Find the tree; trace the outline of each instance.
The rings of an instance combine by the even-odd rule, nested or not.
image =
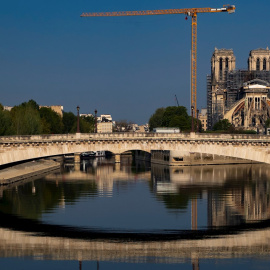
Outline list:
[[[0,136],[9,135],[13,135],[14,133],[12,122],[12,120],[11,113],[9,111],[5,111],[0,109]]]
[[[182,116],[187,119],[188,118],[187,109],[185,107],[181,106],[177,107],[173,106],[170,106],[165,109],[163,117],[162,124],[165,127],[170,127],[170,121],[176,116]]]
[[[84,116],[80,117],[80,132],[83,133],[93,133],[95,129],[95,118],[92,116]]]
[[[177,127],[181,130],[183,131],[190,130],[191,126],[191,118],[192,117],[188,116],[187,110],[184,106],[180,106],[176,107],[174,106],[170,106],[166,108],[158,108],[155,113],[151,116],[149,120],[149,124],[150,130],[153,130],[153,128],[160,127]]]
[[[150,130],[153,130],[153,128],[160,127],[162,127],[163,118],[165,110],[164,108],[158,108],[152,116],[150,117],[149,122],[149,126]]]
[[[63,132],[66,133],[74,133],[76,132],[76,128],[77,118],[72,112],[64,112],[63,115],[63,119],[62,119],[64,127],[63,128]]]
[[[120,132],[125,132],[130,131],[132,130],[132,126],[134,123],[130,121],[129,122],[126,120],[118,120],[120,121],[116,121],[114,130]]]
[[[42,125],[39,112],[37,108],[38,108],[38,106],[33,100],[29,100],[31,101],[23,103],[21,105],[13,107],[11,111],[12,123],[12,127],[14,131],[15,134],[20,135],[28,135],[41,134],[42,129]]]
[[[221,120],[214,124],[213,129],[215,131],[219,130],[222,131],[226,131],[224,130],[228,131],[230,128],[234,127],[233,126],[229,121],[228,119],[224,119],[222,120]]]
[[[61,134],[63,131],[64,126],[60,115],[51,109],[51,108],[43,107],[39,109],[42,125],[42,133],[45,134]]]
[[[181,131],[182,130],[186,130],[190,129],[191,123],[190,125],[189,117],[179,116],[180,115],[175,115],[174,117],[173,115],[169,123],[169,127],[179,127]]]

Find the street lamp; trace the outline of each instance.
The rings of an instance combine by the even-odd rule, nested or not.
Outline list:
[[[197,109],[197,132],[199,132],[199,109]]]
[[[95,133],[97,133],[97,109],[95,109]]]
[[[81,107],[77,106],[77,133],[80,133],[79,118],[79,112],[80,108]]]
[[[194,107],[192,104],[191,108],[192,118],[192,127],[191,131],[194,132],[194,121],[193,117],[194,113]]]

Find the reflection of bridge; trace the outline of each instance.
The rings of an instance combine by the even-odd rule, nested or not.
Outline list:
[[[111,166],[107,165],[108,166],[98,166],[94,173],[88,173],[84,171],[76,170],[63,174],[58,173],[45,176],[45,179],[51,181],[59,182],[64,181],[62,182],[75,181],[95,181],[96,184],[99,191],[112,192],[113,190],[113,185],[114,181],[135,181],[141,179],[146,180],[150,180],[151,176],[151,172],[145,172],[133,174],[129,171],[121,170],[119,166],[113,166],[113,163]],[[74,167],[76,168],[77,163]]]
[[[102,231],[74,228],[40,223],[36,221],[16,217],[13,215],[0,213],[0,252],[2,257],[17,256],[33,256],[37,258],[75,260],[116,260],[138,262],[146,261],[151,257],[152,262],[179,262],[184,258],[190,258],[194,260],[201,258],[211,258],[238,257],[253,254],[263,254],[268,255],[270,251],[270,225],[267,196],[260,196],[261,188],[256,193],[247,185],[232,192],[229,184],[221,188],[222,192],[227,196],[222,205],[218,205],[210,184],[209,197],[209,206],[212,210],[208,213],[212,226],[226,226],[212,230],[174,231],[170,233],[159,231],[155,231],[149,234],[145,233],[138,233]],[[213,176],[210,182],[218,175],[223,175],[225,183],[236,175],[241,176],[240,180],[250,180],[257,179],[256,174],[263,175],[263,181],[258,183],[264,186],[269,178],[269,166],[265,165],[259,170],[253,169],[259,165],[250,165],[252,174],[248,179],[242,164],[229,169],[219,166],[208,168],[203,166],[199,167],[183,168],[184,177],[169,179],[178,186],[188,185],[187,181],[188,177],[192,178],[197,184],[188,183],[193,190],[200,185],[203,189],[208,188],[199,180],[205,176]],[[236,225],[228,220],[230,208],[235,210],[249,221],[251,216],[253,221],[257,219],[261,220],[256,223],[252,222]],[[254,218],[247,210],[250,206],[261,209],[261,215]],[[85,172],[74,171],[77,178],[84,179]],[[110,170],[116,166],[109,166],[109,174],[114,173]],[[104,172],[106,176],[106,168],[101,168]],[[119,177],[126,173],[121,171]],[[148,176],[141,174],[140,178]],[[97,171],[96,176],[102,173]],[[115,177],[117,180],[117,169]],[[91,173],[87,176],[91,178]],[[266,207],[262,206],[267,203]],[[70,175],[72,180],[72,172]],[[13,208],[17,208],[14,204]]]
[[[40,259],[44,258],[48,259],[65,260],[115,260],[139,262],[147,261],[150,256],[152,261],[163,262],[177,262],[184,258],[190,258],[194,259],[203,258],[216,258],[239,257],[252,254],[269,255],[270,247],[270,231],[267,227],[252,231],[232,231],[222,235],[217,234],[209,237],[204,238],[203,235],[196,237],[196,232],[194,238],[178,240],[139,241],[121,240],[117,240],[108,238],[104,239],[90,239],[91,237],[86,237],[84,232],[80,238],[63,236],[61,229],[58,235],[51,227],[51,235],[41,231],[31,222],[26,223],[31,226],[31,231],[28,227],[25,231],[21,225],[22,230],[19,230],[12,225],[9,227],[8,223],[9,217],[1,218],[0,239],[0,253],[2,257],[20,256],[32,256]],[[19,218],[17,224],[23,223]]]
[[[222,135],[210,134],[169,134],[147,133],[112,133],[108,134],[82,134],[52,135],[18,136],[0,137],[0,149],[1,153],[0,160],[0,165],[6,164],[18,161],[49,156],[62,155],[72,153],[78,153],[86,151],[97,151],[106,150],[116,154],[116,161],[120,161],[120,154],[127,151],[134,150],[142,150],[148,152],[152,150],[174,150],[191,153],[211,154],[246,159],[270,164],[270,139],[268,136],[250,135],[234,135],[226,134]]]

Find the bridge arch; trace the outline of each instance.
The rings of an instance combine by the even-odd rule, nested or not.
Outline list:
[[[0,137],[0,165],[26,160],[38,158],[90,151],[99,151],[104,150],[109,151],[115,154],[119,154],[136,149],[144,151],[149,153],[153,150],[176,150],[185,153],[202,153],[246,159],[258,162],[262,162],[270,164],[270,138],[266,136],[236,135],[224,134],[226,135],[194,134],[153,134],[149,133],[141,134],[112,134],[102,135],[84,134],[77,138],[75,136],[71,138],[64,135],[55,135],[43,137],[41,136],[32,136],[16,137],[16,141],[13,137]]]

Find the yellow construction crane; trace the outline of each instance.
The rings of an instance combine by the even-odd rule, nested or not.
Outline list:
[[[184,14],[192,18],[191,23],[191,28],[192,32],[191,37],[191,107],[192,113],[197,111],[197,102],[196,98],[197,88],[197,14],[200,13],[226,12],[231,13],[235,13],[235,5],[224,5],[223,8],[197,8],[175,9],[156,10],[134,11],[101,12],[93,13],[83,13],[80,17],[87,17],[120,16],[132,16],[153,15],[176,14]]]

